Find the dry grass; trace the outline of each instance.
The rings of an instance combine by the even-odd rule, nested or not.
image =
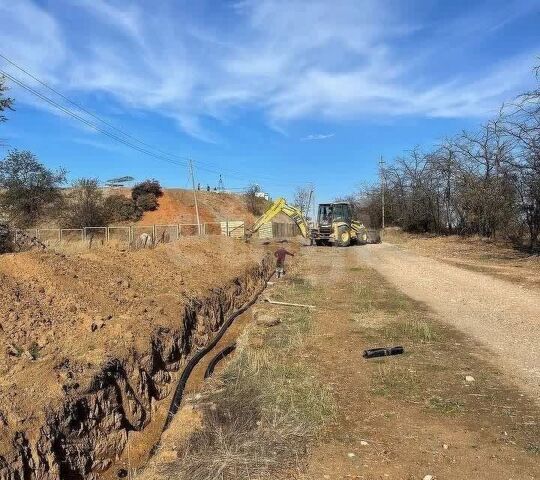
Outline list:
[[[464,237],[456,235],[446,236],[438,236],[431,234],[411,234],[395,228],[388,228],[385,232],[384,241],[398,245],[455,266],[476,272],[485,273],[498,278],[529,287],[540,288],[540,256],[538,252],[532,253],[522,249],[516,249],[514,245],[507,241],[495,241],[477,236]]]
[[[420,381],[415,370],[393,363],[382,363],[377,365],[377,369],[373,376],[373,389],[374,393],[379,395],[406,396],[416,393],[419,387]]]
[[[369,391],[366,401],[371,404],[369,397],[373,395],[381,397],[397,406],[407,404],[420,409],[422,417],[426,412],[444,417],[451,416],[453,421],[469,430],[493,431],[499,429],[512,432],[514,445],[518,450],[537,455],[539,451],[537,413],[534,402],[530,401],[514,387],[501,381],[500,372],[485,360],[489,354],[471,339],[449,326],[436,321],[424,305],[405,296],[389,285],[375,272],[365,267],[356,267],[357,284],[352,277],[349,290],[354,296],[353,309],[364,313],[355,320],[352,330],[366,346],[401,345],[405,346],[405,354],[393,357],[382,357],[366,362],[366,373],[369,377]],[[369,320],[373,313],[370,307],[376,306],[383,320],[375,324]],[[471,383],[465,381],[465,375],[472,375],[476,380]]]
[[[283,320],[281,324],[269,329],[253,328],[244,333],[239,340],[235,356],[222,375],[217,388],[211,388],[206,396],[203,408],[203,428],[190,437],[179,460],[166,465],[160,472],[163,478],[203,480],[218,479],[274,479],[298,469],[298,458],[305,454],[306,445],[315,438],[320,428],[335,412],[331,392],[317,380],[310,366],[303,362],[298,349],[310,329],[312,313],[302,310],[277,311]],[[308,283],[291,278],[277,293],[285,300],[298,299],[306,300],[313,296],[313,287]]]
[[[405,339],[423,342],[432,342],[438,340],[439,334],[435,332],[435,329],[433,325],[425,321],[416,319],[408,319],[402,322],[394,322],[384,327],[383,335],[390,340],[400,339],[401,340]]]

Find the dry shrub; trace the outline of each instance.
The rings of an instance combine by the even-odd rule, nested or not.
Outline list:
[[[234,359],[224,371],[219,388],[212,388],[203,406],[204,427],[188,439],[181,456],[177,461],[164,467],[160,473],[169,479],[209,480],[214,479],[264,479],[291,478],[285,473],[296,469],[298,457],[305,454],[306,446],[316,435],[323,422],[333,415],[333,401],[330,391],[321,385],[307,365],[294,359],[294,355],[285,354],[291,346],[281,337],[289,337],[295,329],[305,329],[305,314],[299,312],[297,322],[290,318],[290,326],[281,325],[265,332],[257,331],[240,338]],[[254,334],[257,338],[264,335],[265,343],[252,342]]]

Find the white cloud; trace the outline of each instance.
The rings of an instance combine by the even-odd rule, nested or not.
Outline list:
[[[300,139],[303,141],[323,140],[334,137],[335,136],[334,132],[329,134],[310,134]]]
[[[64,63],[66,56],[66,50],[59,25],[56,20],[43,9],[28,0],[0,0],[0,16],[2,20],[2,26],[0,30],[0,51],[6,55],[15,59],[25,65],[30,66],[33,71],[46,80],[54,80],[56,71]]]
[[[538,51],[533,51],[460,75],[460,65],[446,65],[438,56],[434,65],[433,52],[448,43],[448,29],[444,29],[427,45],[414,44],[413,36],[424,28],[420,14],[412,22],[399,4],[388,0],[341,0],[337,2],[322,0],[249,0],[236,3],[232,8],[221,5],[226,22],[203,22],[187,12],[184,4],[160,4],[147,11],[139,4],[126,1],[86,0],[65,7],[86,18],[88,28],[80,30],[65,21],[68,15],[41,8],[28,0],[0,0],[0,13],[7,17],[0,32],[0,49],[69,94],[104,94],[114,103],[124,108],[158,113],[175,121],[184,132],[206,141],[216,141],[216,136],[208,128],[207,118],[230,122],[239,111],[254,111],[263,115],[272,129],[285,130],[290,122],[312,117],[339,120],[354,118],[411,115],[434,117],[466,117],[488,115],[529,81],[531,65]],[[471,36],[470,26],[475,20],[468,15],[452,20],[452,42],[457,42],[461,33],[468,43],[482,34],[476,30]],[[482,17],[482,30],[489,33],[501,27],[501,16],[491,13]],[[444,81],[438,80],[433,68],[446,69]]]

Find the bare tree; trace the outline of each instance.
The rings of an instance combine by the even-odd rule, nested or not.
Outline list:
[[[297,186],[294,195],[293,204],[299,209],[304,216],[309,216],[309,212],[310,204],[312,197],[312,187],[308,185],[304,186]]]
[[[480,127],[443,140],[432,151],[425,152],[415,148],[394,159],[385,169],[385,213],[388,224],[398,225],[407,230],[443,233],[477,234],[493,238],[502,236],[522,243],[523,235],[527,231],[530,248],[539,247],[540,223],[540,86],[516,98],[514,103],[503,106],[497,116]],[[367,186],[360,195],[361,206],[369,216],[372,225],[380,225],[380,192],[378,186]],[[540,76],[540,66],[535,70]]]
[[[261,215],[267,210],[268,203],[262,195],[262,192],[259,185],[253,184],[248,187],[244,195],[245,200],[247,209],[253,214],[257,216]]]
[[[11,97],[6,97],[4,94],[8,89],[5,84],[5,77],[0,75],[0,123],[6,120],[5,114],[4,116],[2,112],[6,110],[13,110],[13,105],[14,101]]]

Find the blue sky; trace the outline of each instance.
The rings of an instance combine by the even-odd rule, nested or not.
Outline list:
[[[0,0],[0,52],[112,125],[161,150],[178,155],[178,165],[160,161],[133,150],[68,117],[13,84],[11,94],[16,98],[16,110],[0,128],[0,137],[16,148],[32,150],[46,165],[67,167],[71,179],[87,175],[105,180],[114,176],[156,177],[166,186],[188,186],[185,158],[194,158],[198,182],[215,185],[221,171],[227,188],[239,188],[256,181],[274,196],[291,194],[296,186],[313,182],[320,202],[353,191],[362,183],[375,181],[379,154],[388,159],[416,145],[429,146],[441,138],[475,126],[496,113],[501,104],[535,84],[531,68],[540,62],[540,0],[502,1],[273,0],[215,1]],[[0,68],[56,100],[65,103],[1,59]]]

